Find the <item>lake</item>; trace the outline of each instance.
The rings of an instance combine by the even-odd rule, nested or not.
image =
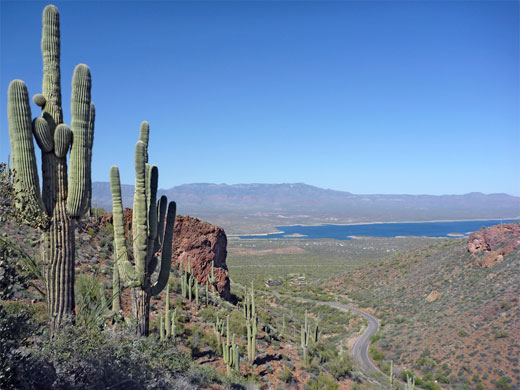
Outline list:
[[[320,239],[324,238],[331,239],[347,240],[362,236],[379,237],[415,236],[438,237],[455,237],[466,236],[470,233],[480,229],[484,226],[488,227],[502,223],[520,222],[520,219],[510,219],[506,220],[477,220],[465,221],[431,222],[391,223],[357,224],[347,225],[334,225],[328,224],[312,226],[292,225],[294,226],[279,226],[275,227],[282,232],[264,235],[241,235],[240,238],[247,239],[271,239],[282,238],[305,239]]]

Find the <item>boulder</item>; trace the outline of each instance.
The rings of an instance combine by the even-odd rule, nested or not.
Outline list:
[[[430,303],[435,301],[440,298],[440,294],[437,290],[433,290],[426,298],[425,300]]]

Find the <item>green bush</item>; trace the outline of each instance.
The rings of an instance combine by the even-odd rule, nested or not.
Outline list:
[[[432,381],[425,382],[427,383],[422,384],[422,387],[427,390],[439,390],[441,389],[440,385],[439,385]]]
[[[52,378],[52,388],[62,389],[73,388],[105,388],[125,383],[125,388],[150,388],[165,389],[178,387],[176,383],[189,381],[184,374],[190,371],[192,364],[190,357],[170,344],[157,341],[151,338],[139,338],[130,333],[117,333],[76,326],[66,329],[55,334],[52,341],[46,340],[35,346],[30,355],[31,362],[21,367],[21,389],[49,388],[48,383]]]
[[[371,345],[370,344],[369,351],[370,355],[373,360],[379,361],[383,360],[385,356],[384,353],[380,352],[375,346]]]
[[[495,383],[495,388],[498,390],[509,390],[513,387],[511,387],[511,382],[510,378],[504,377],[500,377]]]
[[[284,367],[278,374],[278,378],[285,383],[291,383],[293,380],[293,378],[291,370],[289,367]]]
[[[348,355],[344,354],[337,356],[326,364],[326,369],[336,380],[340,380],[350,376],[352,372],[352,368],[353,364],[351,359]]]
[[[311,390],[336,390],[339,388],[339,384],[331,377],[321,372],[317,378],[310,379],[305,387],[305,388]]]

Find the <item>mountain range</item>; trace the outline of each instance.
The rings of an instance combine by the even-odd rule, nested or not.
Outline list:
[[[225,228],[227,233],[265,233],[275,231],[275,226],[295,224],[350,223],[364,222],[415,221],[514,218],[520,216],[520,197],[499,193],[495,194],[471,193],[460,195],[384,195],[380,194],[364,195],[347,192],[321,188],[301,183],[285,184],[237,184],[233,185],[204,183],[182,185],[158,192],[177,202],[178,213],[197,217]],[[92,204],[103,208],[108,211],[112,210],[110,186],[108,182],[93,182],[92,187],[93,194]],[[123,206],[131,208],[133,203],[133,185],[122,185]]]

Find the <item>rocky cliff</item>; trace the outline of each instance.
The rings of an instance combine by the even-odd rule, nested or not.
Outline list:
[[[487,228],[471,233],[468,240],[468,251],[476,257],[474,264],[478,267],[489,268],[504,261],[504,257],[520,246],[520,223],[505,224],[498,225]]]
[[[226,263],[227,249],[227,238],[223,229],[190,216],[178,216],[176,220],[173,247],[172,263],[178,267],[181,262],[185,268],[190,260],[193,274],[197,279],[200,284],[204,285],[211,273],[211,265],[213,260],[214,266],[214,272],[216,280],[216,287],[221,296],[228,301],[231,298],[230,293],[230,282]]]

